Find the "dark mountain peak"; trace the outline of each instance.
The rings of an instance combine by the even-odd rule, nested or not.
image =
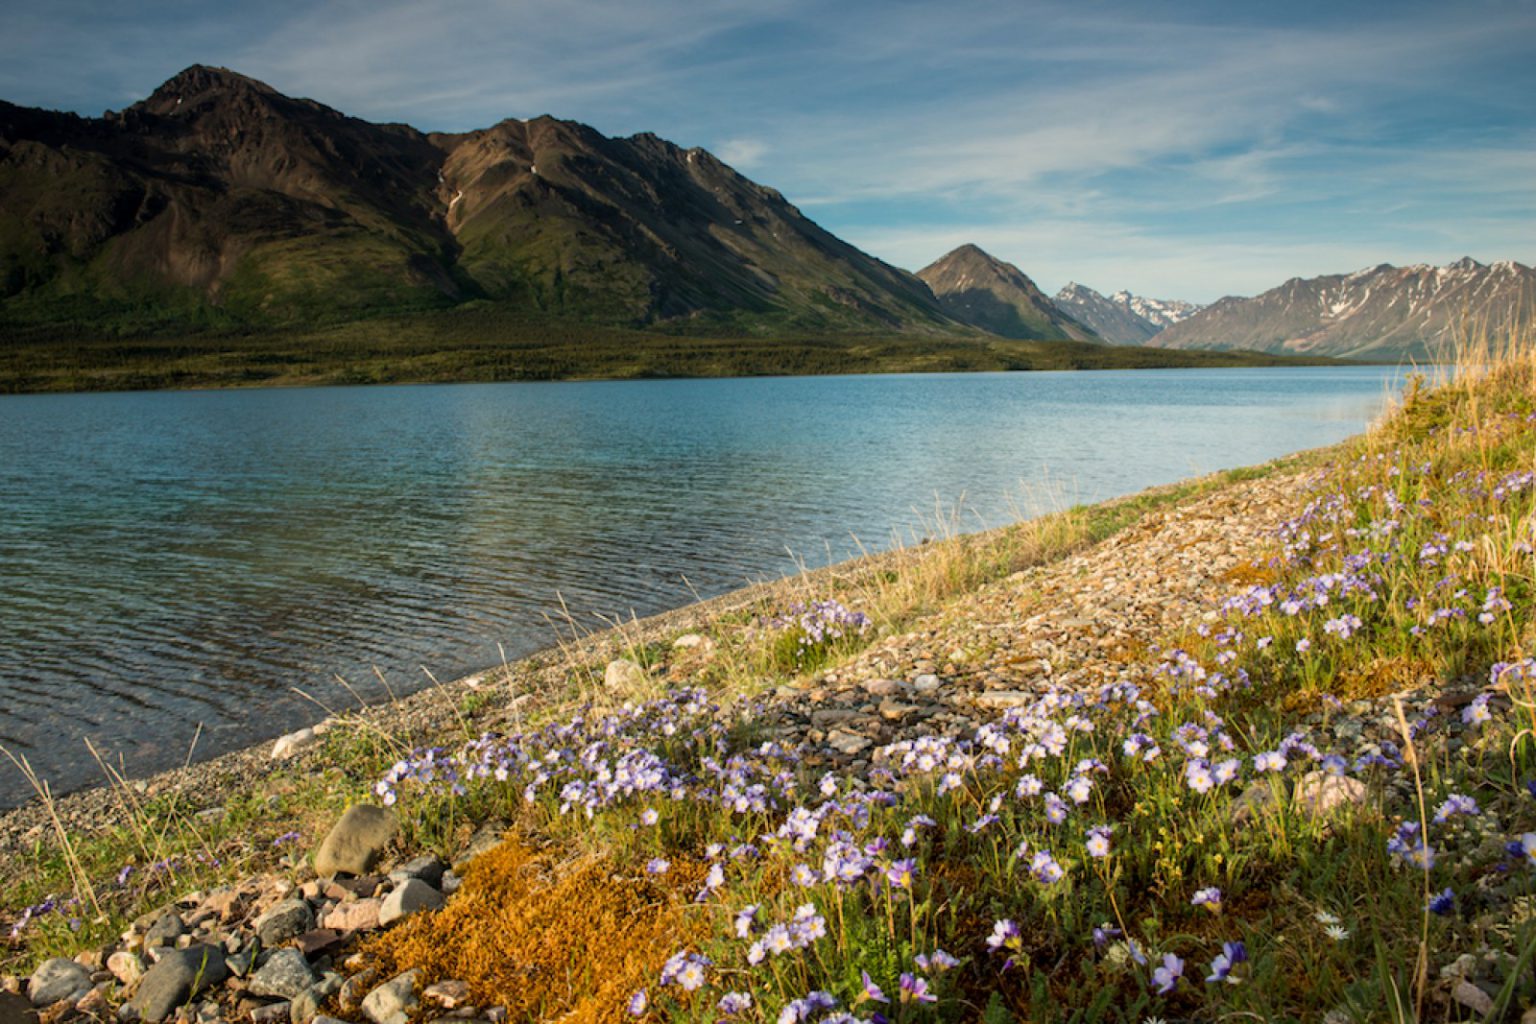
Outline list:
[[[1046,340],[1097,340],[1093,334],[1052,303],[1018,267],[994,257],[975,245],[967,243],[958,247],[918,272],[917,276],[926,283],[951,315],[963,321],[1005,337]]]
[[[164,81],[148,98],[133,105],[128,109],[165,116],[186,112],[215,103],[243,97],[280,98],[281,94],[264,83],[225,68],[202,65],[193,65]]]
[[[1475,271],[1484,269],[1484,265],[1469,256],[1465,256],[1460,259],[1448,265],[1447,269],[1462,271]]]

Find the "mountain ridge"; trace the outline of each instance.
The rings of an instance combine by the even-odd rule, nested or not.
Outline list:
[[[916,272],[916,276],[927,284],[946,312],[957,320],[1002,337],[1019,339],[1102,342],[1101,338],[1056,305],[1018,267],[990,255],[976,245],[968,243],[958,247]]]
[[[1148,299],[1122,290],[1107,296],[1085,285],[1070,281],[1051,299],[1056,305],[1112,344],[1123,345],[1142,345],[1160,331],[1188,317],[1201,308],[1196,304],[1173,300]]]
[[[193,65],[122,111],[91,118],[0,103],[0,314],[13,321],[106,319],[136,311],[176,322],[278,325],[489,300],[532,312],[634,325],[701,323],[713,327],[963,332],[919,279],[860,251],[812,222],[776,191],[748,180],[703,149],[684,149],[648,133],[610,139],[587,126],[546,116],[461,133],[424,133],[408,125],[370,123],[225,69]]]
[[[1530,323],[1536,314],[1536,270],[1507,259],[1486,265],[1465,257],[1445,266],[1379,264],[1349,273],[1292,279],[1253,298],[1227,296],[1152,337],[1147,344],[1156,347],[1218,350],[1243,349],[1281,354],[1319,355],[1344,358],[1449,358],[1460,341],[1480,330],[1501,331]]]

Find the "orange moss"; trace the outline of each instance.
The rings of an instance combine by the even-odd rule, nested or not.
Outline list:
[[[663,882],[619,871],[608,856],[588,853],[562,860],[554,850],[535,850],[513,838],[474,861],[453,901],[440,912],[417,915],[363,949],[393,971],[423,968],[423,983],[453,978],[466,982],[472,1002],[482,1006],[506,1006],[511,1021],[557,1019],[567,1023],[623,1021],[625,1004],[634,990],[651,985],[666,957],[704,935],[706,922],[701,915],[687,913],[689,896],[703,883],[704,866],[675,862]]]
[[[1278,581],[1280,574],[1266,559],[1264,562],[1246,561],[1235,566],[1221,575],[1224,580],[1243,586],[1270,585]]]

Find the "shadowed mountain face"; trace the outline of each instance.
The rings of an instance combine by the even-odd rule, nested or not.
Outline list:
[[[141,103],[97,119],[0,104],[0,315],[17,322],[55,319],[122,324],[136,317],[231,323],[303,323],[393,309],[445,307],[483,298],[534,311],[639,323],[688,321],[817,329],[956,329],[921,281],[842,242],[810,221],[776,192],[745,179],[701,149],[683,150],[649,134],[612,140],[582,125],[544,117],[462,134],[425,134],[404,125],[374,125],[225,70],[195,66],[172,78]]]
[[[1445,267],[1379,265],[1350,274],[1293,280],[1251,299],[1226,297],[1149,339],[1147,345],[1174,348],[1238,349],[1351,358],[1444,358],[1453,355],[1457,342],[1484,329],[1494,333],[1529,324],[1536,313],[1536,270],[1507,260],[1486,266],[1466,257]]]
[[[1022,339],[1100,341],[1099,337],[1053,304],[1024,273],[1011,264],[998,260],[977,247],[969,244],[961,246],[918,272],[917,276],[929,286],[949,315],[962,322],[1004,337]]]

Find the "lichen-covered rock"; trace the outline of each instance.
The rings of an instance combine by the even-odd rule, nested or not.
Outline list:
[[[84,996],[92,988],[89,971],[78,963],[65,958],[52,958],[43,962],[32,975],[27,985],[27,995],[34,1006],[48,1006],[66,999],[76,1000]]]
[[[315,924],[313,911],[305,900],[291,899],[278,903],[255,921],[255,930],[263,945],[269,947],[277,946],[313,928]]]
[[[362,1011],[375,1024],[406,1024],[410,1015],[420,1004],[414,990],[420,974],[420,969],[406,972],[375,988],[362,1002]]]
[[[294,948],[275,950],[262,965],[250,976],[249,989],[253,994],[261,997],[290,1000],[314,984],[316,979],[304,955]]]

